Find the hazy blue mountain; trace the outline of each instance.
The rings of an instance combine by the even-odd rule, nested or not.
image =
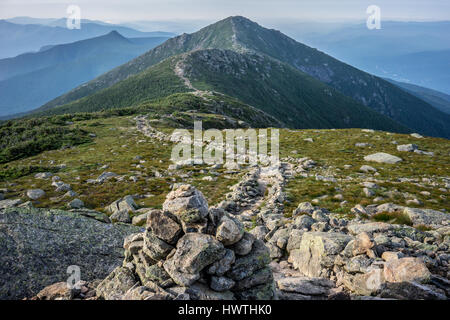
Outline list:
[[[159,101],[177,93],[187,94],[193,90],[173,70],[180,70],[196,89],[233,97],[239,104],[250,105],[275,118],[280,124],[293,128],[372,128],[389,131],[409,132],[408,128],[341,94],[334,89],[287,64],[264,55],[250,52],[237,52],[230,50],[209,49],[205,50],[195,50],[168,58],[157,64],[110,87],[78,100],[65,105],[51,108],[43,107],[33,111],[33,114],[46,115],[96,111],[133,106],[142,106],[155,99]],[[244,116],[242,120],[248,121]]]
[[[450,93],[450,79],[448,70],[450,65],[450,21],[434,22],[402,22],[382,21],[382,30],[369,30],[364,23],[342,26],[332,30],[323,26],[324,31],[319,31],[308,33],[306,27],[301,29],[286,28],[296,39],[321,50],[339,59],[363,70],[380,76],[392,78],[399,81],[405,81],[432,88],[443,92]],[[315,25],[316,30],[321,29]]]
[[[35,108],[69,90],[96,77],[101,74],[151,49],[165,41],[166,37],[140,38],[125,38],[116,31],[112,31],[106,35],[90,39],[78,41],[73,43],[54,46],[44,51],[20,55],[14,58],[0,59],[0,116],[28,111]]]
[[[48,108],[65,104],[82,98],[113,85],[154,65],[167,58],[182,53],[202,49],[226,49],[238,52],[252,52],[265,55],[285,63],[327,84],[347,96],[402,124],[407,127],[427,135],[450,137],[450,117],[417,97],[380,78],[364,72],[333,58],[326,54],[298,42],[276,30],[267,29],[243,17],[230,17],[204,28],[194,34],[186,34],[170,39],[156,48],[133,60],[49,102],[44,106]]]
[[[430,51],[413,53],[385,58],[373,58],[373,65],[365,67],[368,71],[384,77],[388,77],[401,82],[413,83],[450,94],[450,50],[445,50],[441,51]]]
[[[388,81],[398,86],[408,92],[418,97],[427,102],[436,108],[446,113],[450,114],[450,95],[431,89],[408,83],[400,82],[390,79],[385,79]]]
[[[88,22],[81,24],[81,29],[75,29],[71,30],[63,26],[55,26],[36,24],[15,24],[4,20],[0,20],[0,58],[13,57],[26,52],[34,52],[39,50],[44,46],[68,43],[100,36],[108,33],[114,30],[126,37],[152,37],[159,36],[170,37],[175,35],[171,33],[155,32],[141,32],[127,27],[105,24],[101,24]]]

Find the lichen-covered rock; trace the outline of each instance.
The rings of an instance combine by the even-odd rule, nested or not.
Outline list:
[[[143,251],[151,258],[155,260],[160,260],[165,258],[170,252],[173,248],[173,247],[164,241],[155,236],[151,231],[147,230],[146,231],[143,238],[144,238],[144,242],[145,246]]]
[[[79,208],[81,209],[74,209],[70,210],[70,212],[76,213],[82,216],[92,218],[101,222],[110,223],[111,223],[111,221],[109,217],[104,213],[93,210],[88,209],[84,208]]]
[[[29,189],[31,190],[27,190],[27,197],[33,200],[36,200],[44,196],[45,194],[45,192],[41,189]]]
[[[223,215],[218,225],[215,236],[217,240],[223,243],[226,247],[234,244],[241,240],[244,234],[244,229],[243,225],[239,220],[228,215]]]
[[[4,200],[0,200],[0,209],[3,209],[15,207],[19,205],[23,202],[21,199],[8,199]]]
[[[36,295],[36,299],[39,300],[70,300],[74,297],[75,293],[74,290],[69,288],[66,282],[60,282],[53,284],[44,288]]]
[[[233,250],[227,249],[226,248],[226,252],[223,258],[215,262],[208,268],[207,273],[213,275],[221,276],[225,274],[231,267],[233,263],[234,265],[235,259],[235,253]]]
[[[121,265],[124,255],[122,247],[123,240],[127,235],[141,231],[140,228],[124,225],[111,225],[86,217],[74,212],[31,208],[11,208],[0,211],[0,275],[0,299],[17,299],[34,296],[43,288],[57,282],[66,281],[68,277],[67,268],[72,265],[79,265],[81,273],[81,278],[87,281],[104,278],[116,267]]]
[[[446,213],[440,211],[428,209],[404,208],[404,212],[411,220],[415,226],[421,225],[433,228],[438,228],[444,225],[450,225],[450,214]]]
[[[384,276],[387,282],[404,282],[408,281],[423,282],[427,282],[430,280],[431,274],[426,266],[423,261],[419,258],[409,257],[398,259],[392,259],[386,262],[384,266]]]
[[[253,244],[256,239],[254,235],[250,233],[246,232],[245,232],[242,238],[230,248],[238,255],[242,256],[246,255],[251,251]]]
[[[113,222],[129,223],[131,222],[131,218],[127,210],[119,210],[121,211],[116,211],[110,216],[110,220]]]
[[[227,272],[226,275],[236,281],[241,280],[253,274],[257,270],[261,269],[271,262],[270,253],[268,249],[261,240],[256,240],[254,243],[251,251],[248,255],[237,258],[230,271]]]
[[[291,250],[289,260],[293,265],[296,268],[305,275],[312,277],[322,277],[322,268],[332,268],[334,262],[335,256],[341,252],[352,238],[352,237],[345,234],[333,232],[307,232],[303,234],[299,249]]]
[[[378,153],[372,154],[364,157],[364,160],[367,161],[371,161],[381,163],[394,164],[402,161],[402,159],[398,157],[391,155],[387,153],[380,152]]]
[[[208,205],[206,200],[202,193],[191,185],[183,184],[168,194],[164,203],[163,204],[163,210],[170,212],[180,217],[181,220],[187,223],[199,222],[207,216],[208,212]]]
[[[147,220],[147,229],[151,231],[154,235],[160,239],[165,241],[170,244],[175,244],[182,232],[182,228],[176,220],[170,213],[159,210],[153,210],[148,213]]]
[[[117,200],[112,203],[107,207],[106,206],[106,211],[112,214],[122,211],[129,212],[133,212],[137,210],[138,208],[137,204],[134,201],[133,197],[129,195],[126,196]]]
[[[288,278],[283,278],[277,281],[278,289],[288,292],[292,292],[307,295],[326,295],[334,286],[334,282],[328,279],[324,278],[293,277],[286,277]]]
[[[121,267],[108,276],[97,288],[97,298],[106,299],[147,300],[152,299],[271,299],[274,295],[272,270],[269,265],[270,261],[269,252],[263,241],[255,239],[254,235],[244,232],[242,224],[238,219],[220,208],[207,209],[207,205],[191,206],[199,201],[191,199],[202,196],[195,188],[188,186],[179,188],[167,199],[191,198],[190,200],[174,201],[178,204],[184,203],[184,208],[189,211],[178,210],[177,214],[168,211],[154,210],[149,212],[145,232],[129,234],[124,240],[125,256]],[[185,220],[187,211],[190,218],[192,213],[201,220]],[[286,233],[281,229],[277,236]],[[202,211],[206,209],[207,215]]]
[[[137,284],[137,280],[133,274],[129,269],[122,267],[117,267],[114,271],[105,278],[98,286],[96,290],[97,297],[101,299],[112,300],[122,300],[124,295],[132,288]]]
[[[176,251],[164,264],[164,268],[177,284],[182,285],[188,285],[192,284],[192,279],[198,280],[199,276],[198,273],[207,266],[223,258],[226,252],[223,244],[210,235],[195,233],[187,233],[178,241]],[[187,283],[184,278],[183,275],[187,275]]]

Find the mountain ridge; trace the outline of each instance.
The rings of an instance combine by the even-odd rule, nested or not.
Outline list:
[[[68,90],[89,80],[137,56],[163,42],[166,38],[125,38],[117,32],[111,32],[105,35],[68,44],[57,45],[40,52],[24,54],[19,56],[0,60],[0,94],[2,98],[0,102],[0,116],[4,116],[29,111],[62,94]]]
[[[108,87],[133,75],[138,73],[170,56],[199,49],[226,49],[238,52],[258,52],[289,64],[299,70],[327,84],[353,99],[396,121],[421,133],[429,135],[450,137],[450,130],[447,125],[450,121],[450,117],[436,109],[427,103],[380,78],[366,73],[296,41],[276,30],[264,28],[254,22],[239,16],[232,16],[201,29],[197,32],[192,34],[185,34],[170,39],[161,45],[137,58],[47,103],[44,107],[51,107],[64,104],[81,98]]]

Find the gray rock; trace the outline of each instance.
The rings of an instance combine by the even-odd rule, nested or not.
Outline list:
[[[88,209],[84,208],[80,208],[82,209],[73,209],[69,211],[86,217],[92,218],[101,222],[110,223],[111,223],[111,221],[108,216],[104,213],[93,210]]]
[[[113,222],[129,223],[131,222],[131,218],[127,210],[119,210],[121,211],[116,211],[110,216],[110,220]]]
[[[445,225],[450,225],[450,214],[446,213],[440,211],[428,209],[405,208],[404,213],[410,218],[414,225],[424,225],[430,227],[436,228]]]
[[[364,158],[365,161],[371,161],[381,163],[394,164],[402,161],[402,159],[398,157],[391,155],[387,153],[379,152],[381,153],[377,153],[366,156]]]
[[[22,201],[21,199],[8,199],[4,200],[1,200],[0,203],[0,209],[4,209],[18,206],[19,205],[23,202]]]
[[[320,277],[322,276],[321,272],[323,268],[331,268],[334,263],[335,256],[343,250],[352,237],[345,234],[333,232],[305,232],[302,236],[302,238],[299,249],[291,250],[288,261],[292,263],[294,267],[304,274],[311,277]]]
[[[163,204],[163,210],[168,211],[180,217],[180,219],[186,222],[190,223],[194,222],[198,222],[206,217],[208,213],[208,205],[206,200],[202,193],[194,187],[190,185],[184,184],[179,186],[168,194],[164,203]]]
[[[235,284],[235,283],[232,279],[225,277],[221,276],[221,277],[212,276],[214,277],[211,277],[211,281],[210,285],[211,289],[212,289],[219,292],[226,291],[232,288]]]
[[[115,177],[119,176],[115,173],[113,172],[103,172],[95,181],[98,183],[102,183],[114,177]]]
[[[54,210],[30,208],[12,208],[1,211],[0,216],[0,253],[0,299],[18,299],[34,296],[43,288],[57,282],[66,281],[68,277],[67,268],[72,265],[76,265],[80,267],[82,279],[88,281],[105,278],[114,268],[121,265],[124,256],[122,248],[123,239],[130,234],[140,232],[139,228],[131,226],[106,224],[73,212]]]
[[[253,234],[246,232],[245,232],[241,240],[234,244],[231,248],[237,255],[239,255],[243,256],[248,254],[251,250],[254,242],[256,238]]]
[[[0,193],[0,201],[4,200],[4,194],[2,193]]]
[[[208,268],[207,273],[213,275],[221,276],[225,274],[231,267],[233,263],[234,265],[235,259],[235,253],[233,250],[227,249],[226,248],[226,252],[223,258],[215,262]]]
[[[54,175],[50,172],[41,172],[43,173],[38,173],[33,176],[37,179],[48,179],[52,177]]]
[[[129,195],[126,196],[115,201],[109,205],[106,209],[106,211],[112,214],[116,212],[122,211],[131,212],[135,212],[138,208],[137,204],[134,201],[133,197]]]
[[[177,284],[185,286],[190,285],[200,277],[199,272],[209,265],[223,258],[226,252],[223,244],[210,235],[195,233],[187,233],[178,241],[176,251],[170,258],[164,262],[164,268],[167,272]]]
[[[406,282],[390,283],[386,283],[380,295],[380,296],[384,298],[388,298],[408,300],[448,300],[444,293],[436,291],[429,287],[425,285],[414,282]]]
[[[367,165],[362,165],[364,166],[361,166],[359,170],[362,172],[368,173],[371,172],[377,172],[377,169],[376,169],[371,166]]]
[[[300,203],[293,213],[294,216],[300,214],[304,213],[305,214],[312,214],[314,210],[314,206],[309,202],[302,202],[304,203]]]
[[[251,230],[250,231],[251,234],[255,236],[256,239],[260,240],[264,240],[265,237],[269,231],[265,226],[257,226]]]
[[[418,149],[418,146],[414,144],[407,144],[403,145],[399,145],[397,146],[397,150],[403,152],[413,152],[413,151]]]
[[[236,283],[234,287],[233,286],[232,291],[241,291],[250,289],[257,286],[266,284],[274,282],[273,281],[273,276],[271,268],[268,266],[266,267],[258,270],[251,275],[237,282]]]
[[[393,229],[393,225],[387,223],[379,222],[370,222],[368,223],[355,223],[351,224],[347,227],[349,231],[352,235],[357,235],[363,232],[365,232],[368,234],[386,232]]]
[[[244,227],[242,223],[238,219],[226,214],[222,216],[216,231],[216,239],[222,242],[225,246],[229,246],[234,244],[241,240],[244,234]]]
[[[45,194],[45,192],[43,190],[39,189],[29,189],[31,190],[27,190],[27,197],[33,200],[36,200],[44,196]]]
[[[70,208],[75,209],[79,209],[84,207],[84,202],[82,200],[78,199],[73,199],[75,200],[70,201],[68,205],[69,205]]]
[[[297,277],[287,277],[281,279],[277,281],[278,286],[280,290],[288,292],[292,292],[307,295],[327,295],[331,288],[335,286],[333,281],[325,278],[319,278]]]
[[[144,213],[133,217],[132,220],[132,224],[136,226],[142,226],[146,224],[148,217],[148,213]]]
[[[299,229],[306,229],[310,230],[311,227],[316,221],[308,215],[306,214],[305,214],[295,218],[294,223],[295,226]]]
[[[147,229],[151,231],[154,235],[170,244],[175,244],[182,233],[182,229],[180,225],[176,220],[174,216],[167,212],[163,212],[160,210],[152,210],[148,213],[147,222]]]
[[[125,294],[138,283],[132,272],[128,269],[123,267],[118,267],[110,274],[97,286],[96,290],[96,294],[98,298],[108,300],[122,300]]]
[[[230,271],[226,273],[227,276],[236,281],[239,281],[253,274],[257,270],[261,269],[271,262],[270,253],[268,249],[261,240],[256,240],[253,245],[252,250],[248,255],[236,258],[236,260]]]
[[[172,251],[173,247],[164,241],[155,236],[150,230],[146,230],[143,237],[145,245],[143,251],[152,259],[157,261],[165,258]]]

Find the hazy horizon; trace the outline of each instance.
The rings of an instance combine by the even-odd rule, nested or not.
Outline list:
[[[114,23],[122,23],[143,21],[204,22],[219,20],[229,16],[241,15],[257,21],[283,21],[287,20],[301,22],[350,22],[365,21],[367,17],[366,8],[371,5],[378,5],[381,9],[382,19],[386,21],[445,21],[450,20],[450,2],[445,0],[431,0],[427,1],[411,0],[400,0],[396,1],[384,0],[373,1],[359,0],[343,0],[338,2],[330,0],[309,0],[305,1],[283,0],[275,2],[266,0],[230,0],[225,2],[216,0],[195,0],[191,1],[173,0],[164,1],[158,0],[130,0],[126,2],[118,0],[38,0],[34,1],[26,0],[0,0],[0,19],[9,19],[15,17],[54,18],[62,18],[67,16],[66,10],[69,5],[78,5],[81,9],[82,19],[98,20]]]

